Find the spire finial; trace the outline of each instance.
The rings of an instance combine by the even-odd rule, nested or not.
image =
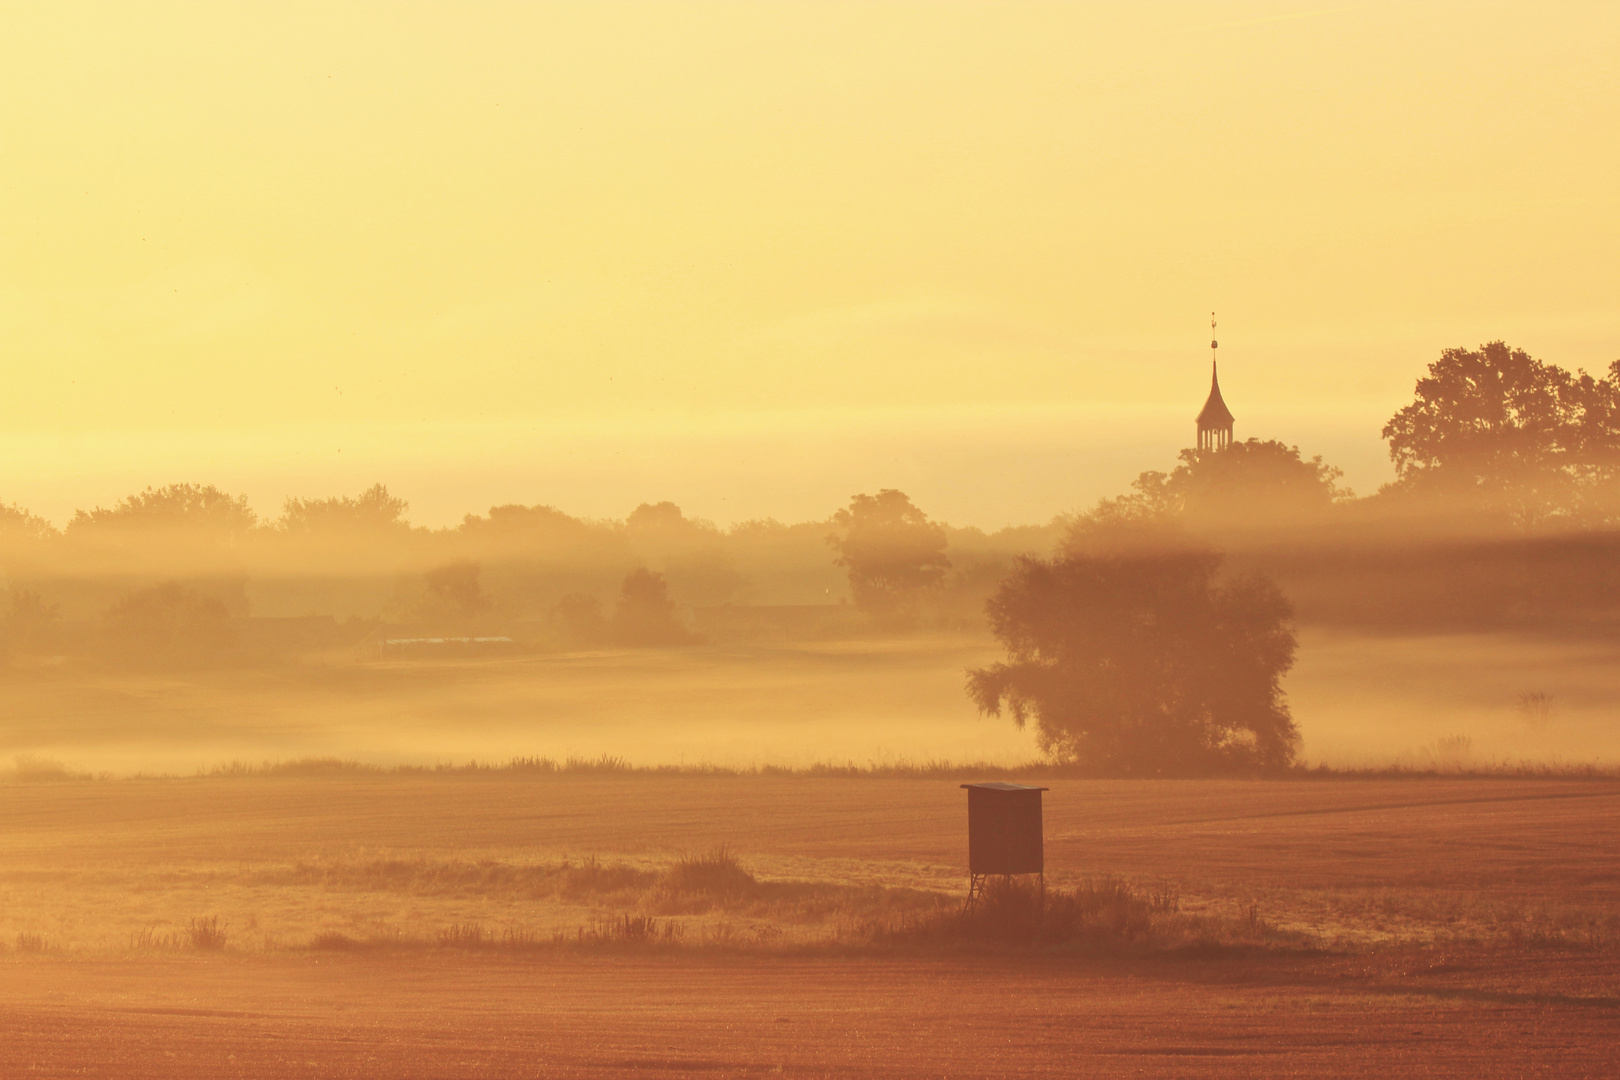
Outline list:
[[[1216,352],[1219,343],[1215,338],[1216,322],[1215,313],[1211,312],[1211,383],[1209,396],[1196,420],[1199,452],[1222,450],[1231,444],[1234,419],[1222,398],[1218,381],[1218,369],[1216,365]]]

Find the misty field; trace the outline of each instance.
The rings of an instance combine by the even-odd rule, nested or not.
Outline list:
[[[994,656],[994,645],[979,638],[931,637],[902,640],[581,652],[481,659],[377,660],[341,655],[269,667],[155,673],[38,668],[5,672],[12,711],[0,755],[34,755],[93,772],[190,771],[230,762],[333,756],[382,764],[500,761],[517,756],[618,756],[639,764],[809,764],[832,755],[862,762],[909,757],[1021,761],[1033,756],[1033,740],[1005,723],[979,722],[962,691],[963,671]]]
[[[85,666],[17,665],[0,670],[9,716],[0,738],[0,761],[19,758],[24,767],[125,775],[138,772],[189,773],[228,764],[333,757],[380,765],[503,762],[515,757],[617,757],[637,765],[806,766],[818,763],[983,762],[1012,765],[1036,758],[1035,738],[1004,719],[980,718],[963,691],[965,670],[997,658],[995,643],[975,635],[919,635],[888,639],[556,653],[475,659],[380,660],[346,653],[256,667],[147,672]],[[1620,733],[1610,721],[1620,703],[1612,678],[1620,647],[1602,641],[1562,642],[1522,635],[1364,636],[1305,628],[1297,666],[1286,682],[1309,764],[1459,769],[1526,762],[1611,765],[1620,760]],[[1544,713],[1526,713],[1521,699],[1536,692],[1548,696]]]
[[[4,1073],[60,1076],[90,1065],[122,1075],[491,1076],[724,1075],[1063,1075],[1109,1069],[1143,1075],[1355,1075],[1405,1062],[1414,1075],[1606,1075],[1620,1024],[1620,872],[1620,785],[1608,780],[1438,779],[1247,781],[1052,781],[1046,798],[1049,880],[1055,889],[1108,880],[1172,900],[1138,939],[1033,953],[873,935],[870,927],[956,906],[964,890],[964,799],[954,780],[505,772],[259,776],[14,783],[0,787],[0,927]],[[748,880],[712,890],[678,871],[726,844]],[[644,939],[612,931],[630,923],[654,928]]]
[[[4,891],[0,896],[0,941],[35,940],[72,952],[118,954],[152,936],[183,939],[189,919],[214,915],[227,926],[232,950],[261,952],[308,945],[326,933],[356,942],[437,942],[457,926],[540,939],[622,912],[679,919],[696,945],[702,924],[719,941],[806,943],[839,941],[841,919],[899,905],[955,901],[964,890],[964,800],[955,780],[486,772],[412,775],[260,776],[16,784],[2,786]],[[1620,786],[1611,780],[1402,779],[1266,781],[1047,781],[1047,880],[1056,887],[1102,876],[1175,891],[1181,912],[1238,917],[1276,934],[1253,939],[1334,946],[1540,940],[1607,947],[1620,919]],[[802,888],[669,896],[657,886],[672,863],[725,845],[760,882],[797,882]]]
[[[1308,631],[1289,688],[1309,759],[1408,767],[1408,775],[1257,780],[1044,780],[1048,881],[1054,896],[1098,901],[1071,937],[1036,944],[984,936],[958,914],[965,889],[965,799],[956,773],[809,775],[812,764],[981,761],[987,777],[1036,757],[1032,735],[974,713],[961,689],[963,671],[996,654],[982,637],[954,636],[408,660],[336,655],[266,666],[158,673],[38,665],[7,668],[9,774],[0,785],[0,1075],[412,1077],[607,1076],[1032,1076],[1613,1075],[1620,1024],[1620,782],[1608,775],[1468,776],[1466,770],[1524,761],[1613,762],[1613,649],[1502,635],[1378,639]]]

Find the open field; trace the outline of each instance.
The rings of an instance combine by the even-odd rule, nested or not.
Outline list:
[[[455,923],[550,931],[634,904],[636,897],[595,889],[547,891],[543,875],[564,861],[655,872],[681,856],[728,844],[761,879],[958,894],[964,877],[963,797],[955,781],[494,773],[122,780],[0,785],[0,942],[30,933],[69,950],[122,951],[137,931],[214,913],[227,922],[236,948],[274,951],[331,930],[361,937],[428,939]],[[1049,879],[1055,886],[1104,875],[1180,891],[1183,909],[1237,912],[1256,904],[1266,924],[1328,944],[1495,940],[1557,932],[1576,939],[1620,937],[1620,783],[1606,780],[1413,779],[1260,781],[1051,781],[1045,809]],[[813,920],[788,937],[820,941],[825,920]],[[711,913],[754,925],[744,912]]]
[[[467,660],[357,660],[345,655],[257,668],[137,673],[74,667],[0,670],[11,709],[0,736],[0,757],[23,754],[51,757],[90,771],[189,771],[236,759],[256,761],[327,755],[380,763],[504,760],[514,756],[624,756],[639,764],[689,762],[810,764],[832,754],[859,761],[917,756],[1014,762],[1034,757],[1034,739],[1006,722],[980,722],[963,692],[964,670],[995,658],[994,644],[978,638],[939,637],[784,645],[600,651]]]
[[[0,785],[0,941],[0,1074],[392,1076],[829,1075],[843,1076],[1142,1075],[1613,1075],[1620,1026],[1620,783],[1602,780],[1053,781],[1047,799],[1048,863],[1054,885],[1107,875],[1178,892],[1183,914],[1253,928],[1249,942],[1221,948],[1133,949],[1014,955],[860,944],[840,928],[858,904],[961,895],[964,798],[951,781],[490,773],[124,780]],[[544,871],[564,860],[655,875],[677,857],[729,843],[763,883],[801,888],[787,904],[744,898],[679,913],[648,908],[650,892],[548,892]],[[547,946],[547,931],[647,911],[689,928],[675,946]],[[227,933],[223,950],[195,950],[184,939],[189,920],[212,916]],[[481,948],[446,932],[471,925],[488,930]],[[369,948],[318,948],[322,934]]]
[[[1614,1076],[1620,1051],[1620,780],[1596,778],[1301,778],[1283,781],[1046,781],[1047,856],[1054,889],[1118,881],[1158,904],[1150,931],[1097,945],[1022,952],[906,934],[957,905],[964,888],[964,798],[954,779],[520,770],[269,772],[166,778],[126,774],[325,754],[382,764],[610,754],[644,765],[1032,758],[1032,736],[974,715],[960,689],[962,670],[995,654],[975,638],[567,654],[457,663],[332,661],[168,675],[44,668],[8,670],[4,753],[34,756],[0,792],[0,1075],[413,1077],[804,1076]],[[1504,638],[1369,639],[1307,635],[1289,687],[1310,757],[1442,767],[1522,760],[1615,761],[1611,649]],[[724,844],[742,863],[732,887],[684,889],[679,867]],[[1537,718],[1514,710],[1516,694],[1552,692],[1557,707]],[[125,778],[66,780],[48,759]],[[1428,750],[1458,734],[1472,742],[1443,761]]]
[[[1613,1076],[1620,1023],[1612,967],[1587,958],[1513,957],[1511,975],[1493,961],[1401,955],[1368,961],[1190,962],[1124,969],[1027,960],[643,958],[562,957],[536,963],[405,957],[70,963],[35,960],[10,963],[0,989],[0,1066],[8,1076],[401,1078],[874,1077],[1593,1077]]]

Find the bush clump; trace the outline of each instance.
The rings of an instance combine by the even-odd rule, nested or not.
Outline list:
[[[992,879],[974,906],[936,910],[905,920],[877,937],[896,942],[941,945],[957,943],[976,943],[1020,946],[1049,945],[1098,947],[1146,941],[1152,937],[1160,917],[1173,914],[1179,905],[1174,893],[1150,894],[1138,891],[1115,878],[1082,884],[1071,890],[1048,889],[1043,892],[1036,885],[1010,879]]]
[[[216,915],[190,918],[185,931],[186,939],[191,948],[203,951],[219,951],[226,947],[228,935],[226,926]]]
[[[722,845],[705,854],[681,859],[669,868],[649,892],[647,902],[652,909],[664,913],[699,913],[718,907],[740,906],[758,898],[762,886],[726,846]]]

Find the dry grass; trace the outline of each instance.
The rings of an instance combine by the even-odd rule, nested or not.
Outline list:
[[[686,777],[704,779],[741,778],[981,780],[987,777],[1009,780],[1104,779],[1082,765],[1041,760],[1013,764],[992,761],[896,760],[868,763],[823,761],[804,766],[691,764],[636,765],[615,754],[591,758],[514,757],[504,762],[472,761],[431,765],[379,765],[348,759],[317,757],[254,764],[236,761],[196,771],[199,778],[403,776],[505,773],[532,775],[634,775]],[[1306,763],[1267,777],[1274,779],[1414,778],[1620,779],[1620,765],[1585,762],[1561,762],[1526,760],[1470,761],[1472,743],[1468,736],[1448,735],[1420,748],[1401,762],[1374,766],[1338,767]],[[46,759],[20,758],[13,781],[89,780],[96,778]]]
[[[434,949],[477,932],[480,950],[582,947],[778,950],[994,947],[997,932],[954,918],[964,895],[962,796],[954,780],[740,776],[714,782],[636,772],[561,774],[487,771],[111,781],[0,788],[0,942],[69,955],[109,955],[132,949],[195,952],[216,940],[231,954],[380,947]],[[1404,778],[1305,782],[1051,782],[1046,804],[1050,905],[1042,924],[1076,928],[1035,943],[1041,948],[1168,950],[1209,943],[1364,951],[1406,946],[1614,950],[1620,939],[1620,882],[1609,855],[1620,842],[1620,788],[1608,780]]]
[[[1043,889],[1028,879],[992,879],[980,899],[971,907],[959,904],[872,924],[865,935],[873,944],[929,949],[963,948],[1145,953],[1217,947],[1309,947],[1318,944],[1308,935],[1280,930],[1261,917],[1257,904],[1227,916],[1183,913],[1178,893],[1171,889],[1142,888],[1116,878],[1105,878],[1068,888]]]
[[[496,863],[434,865],[423,861],[387,861],[348,866],[300,867],[266,880],[317,883],[322,889],[392,893],[441,898],[506,896],[518,900],[558,901],[553,913],[579,904],[592,913],[574,925],[518,923],[493,928],[482,922],[455,922],[426,937],[393,931],[360,938],[329,932],[316,935],[309,944],[314,948],[343,950],[434,945],[453,948],[514,951],[579,946],[740,947],[851,943],[850,926],[878,927],[922,911],[943,910],[956,900],[941,892],[788,880],[761,880],[724,845],[700,855],[680,857],[660,871],[590,858],[528,867]]]
[[[207,951],[215,951],[225,949],[228,939],[226,927],[216,915],[189,919],[186,929],[186,936],[192,949]]]
[[[190,918],[177,929],[167,930],[156,924],[146,926],[129,935],[129,949],[136,951],[161,950],[192,950],[208,952],[223,951],[229,943],[228,926],[216,915]]]

